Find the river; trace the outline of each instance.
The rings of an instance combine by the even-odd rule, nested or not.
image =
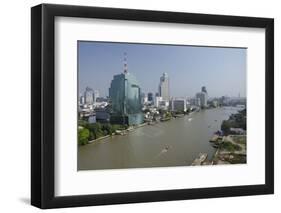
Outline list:
[[[237,112],[238,108],[230,107],[219,108],[203,110],[194,113],[190,115],[151,125],[144,126],[136,129],[124,136],[118,135],[111,137],[83,146],[78,147],[78,170],[109,169],[134,168],[154,167],[181,166],[190,165],[200,152],[207,153],[210,161],[216,149],[212,147],[209,141],[214,132],[220,129],[222,121],[228,119],[231,114]]]

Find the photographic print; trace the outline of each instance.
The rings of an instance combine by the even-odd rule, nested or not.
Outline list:
[[[192,166],[244,164],[247,162],[246,141],[247,136],[246,89],[246,48],[153,44],[128,43],[85,41],[78,41],[78,127],[78,170],[116,169],[183,166]]]
[[[69,207],[210,198],[257,195],[274,193],[274,19],[270,18],[190,13],[65,5],[41,4],[31,8],[31,178],[31,204],[42,209]]]

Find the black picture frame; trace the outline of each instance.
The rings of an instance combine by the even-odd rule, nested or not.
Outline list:
[[[46,4],[42,4],[31,8],[31,204],[42,209],[53,208],[85,206],[130,203],[162,201],[205,198],[215,198],[220,197],[270,194],[274,193],[274,20],[270,18],[264,18],[233,16],[201,14],[157,11],[106,8],[98,7],[76,6]],[[54,195],[55,183],[54,157],[55,109],[55,85],[54,52],[55,48],[54,39],[54,21],[57,16],[70,17],[93,18],[137,21],[190,24],[245,27],[258,28],[264,28],[266,33],[265,64],[266,105],[265,152],[265,184],[260,185],[230,186],[209,188],[185,189],[121,193],[63,196],[57,197]]]

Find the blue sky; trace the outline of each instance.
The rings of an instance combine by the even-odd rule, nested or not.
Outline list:
[[[228,48],[175,45],[139,44],[78,41],[78,54],[79,92],[82,93],[87,86],[100,91],[100,96],[107,96],[111,81],[114,75],[122,73],[124,69],[123,60],[125,51],[127,53],[128,71],[136,76],[143,92],[157,92],[160,79],[163,72],[167,72],[170,80],[170,95],[174,97],[194,97],[195,93],[201,90],[201,86],[206,86],[208,92],[210,97],[219,97],[225,95],[233,97],[237,97],[240,92],[240,97],[246,97],[246,57],[247,49],[241,48]]]

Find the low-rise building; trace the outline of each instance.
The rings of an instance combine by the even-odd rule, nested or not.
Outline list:
[[[179,111],[186,112],[186,100],[184,99],[174,99],[176,100],[172,100],[172,105],[171,107],[172,111]]]

